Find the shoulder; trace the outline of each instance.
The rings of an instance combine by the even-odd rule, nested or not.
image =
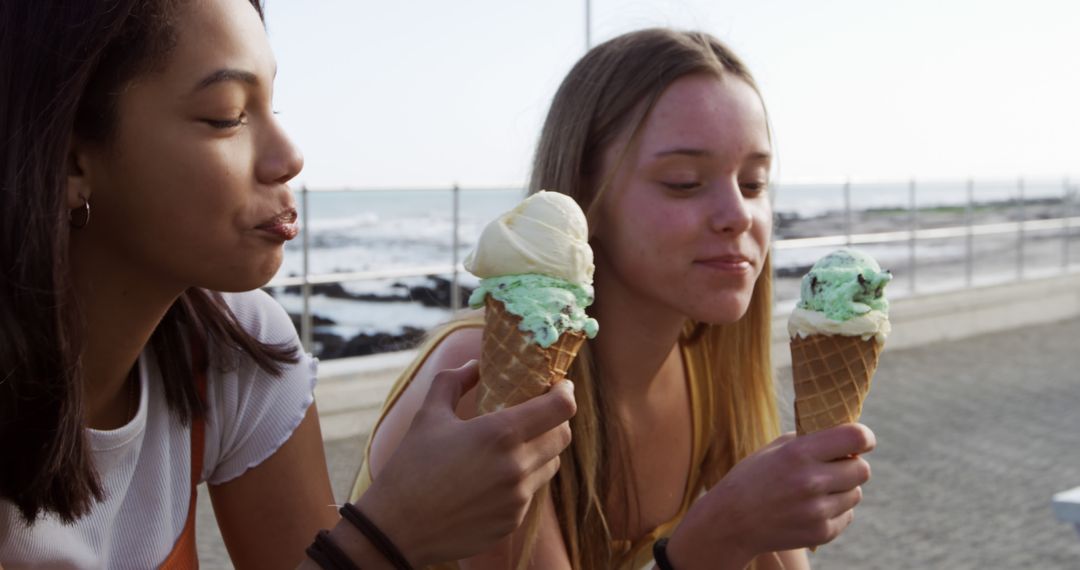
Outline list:
[[[416,361],[399,381],[405,385],[396,399],[391,399],[372,435],[368,457],[372,476],[376,476],[381,468],[397,448],[427,396],[436,375],[443,370],[458,368],[471,360],[479,359],[481,350],[482,328],[477,326],[458,325],[448,332],[436,335],[421,351]],[[462,397],[463,408],[473,397],[471,391]],[[459,416],[462,411],[459,407]]]
[[[287,440],[303,419],[314,399],[314,387],[317,381],[317,360],[303,350],[290,317],[277,301],[261,290],[242,293],[221,293],[222,299],[244,331],[260,343],[287,350],[296,348],[293,357],[282,360],[274,358],[274,367],[261,366],[253,356],[238,348],[219,351],[207,375],[207,391],[208,401],[205,478],[213,484],[219,484],[232,479],[265,460]]]
[[[295,328],[290,317],[283,307],[273,297],[261,290],[255,290],[241,293],[220,293],[222,300],[236,318],[237,322],[244,330],[258,339],[265,342],[278,343],[298,340]]]

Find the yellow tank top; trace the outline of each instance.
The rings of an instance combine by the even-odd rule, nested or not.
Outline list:
[[[679,511],[672,519],[660,525],[645,535],[632,540],[613,540],[612,548],[617,563],[613,568],[621,570],[634,570],[652,566],[652,544],[661,537],[670,536],[693,502],[704,489],[702,472],[709,441],[708,426],[714,425],[712,405],[714,401],[709,371],[709,358],[705,351],[691,350],[684,344],[680,343],[681,350],[689,391],[692,426],[692,467],[687,479]],[[389,392],[364,450],[363,462],[353,484],[349,500],[354,502],[370,487],[372,480],[369,465],[371,442],[383,419],[411,383],[415,374],[442,340],[455,331],[466,328],[480,328],[484,325],[479,320],[462,320],[453,322],[435,332],[415,359],[401,374]],[[457,570],[458,564],[452,563],[430,567],[440,570]]]

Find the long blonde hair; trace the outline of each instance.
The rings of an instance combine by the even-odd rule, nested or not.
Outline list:
[[[653,106],[667,87],[680,77],[701,73],[737,77],[758,90],[747,68],[725,45],[706,33],[648,29],[619,36],[590,50],[571,70],[556,93],[537,146],[529,192],[556,190],[574,197],[592,221],[598,196],[607,189],[611,179],[601,171],[602,152],[624,133],[630,133],[632,141]],[[739,321],[728,325],[689,324],[679,342],[706,361],[713,396],[707,404],[715,421],[702,468],[705,488],[715,485],[736,462],[772,440],[779,432],[770,358],[771,286],[771,263],[767,258],[746,314]],[[585,344],[568,374],[575,381],[578,412],[572,421],[573,443],[561,456],[561,467],[551,486],[552,499],[574,569],[608,568],[615,564],[610,517],[605,511],[605,501],[613,495],[636,501],[631,482],[614,489],[614,469],[624,467],[629,458],[603,396],[603,376],[589,343]]]

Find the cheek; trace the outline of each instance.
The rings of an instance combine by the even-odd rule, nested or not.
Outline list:
[[[227,152],[210,146],[201,148],[181,145],[159,145],[156,149],[148,147],[128,162],[128,190],[130,203],[137,208],[137,214],[149,222],[166,224],[158,228],[170,227],[182,233],[212,232],[223,223],[229,222],[237,207],[240,185]]]
[[[774,222],[772,209],[766,201],[751,212],[754,220],[752,232],[755,240],[759,241],[766,253],[771,243]]]

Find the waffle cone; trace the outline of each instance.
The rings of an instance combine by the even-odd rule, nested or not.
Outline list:
[[[790,341],[795,397],[795,416],[797,433],[801,435],[856,421],[860,416],[863,404],[871,385],[871,380],[877,366],[882,345],[872,338],[865,340],[857,336],[823,335],[812,335],[804,338],[797,336]]]
[[[521,317],[508,312],[502,302],[488,295],[485,301],[486,308],[480,367],[480,379],[477,389],[477,404],[479,413],[487,413],[518,404],[548,391],[549,387],[563,379],[585,338],[584,333],[575,331],[564,332],[549,348],[544,348],[532,341],[531,334],[520,330]]]

